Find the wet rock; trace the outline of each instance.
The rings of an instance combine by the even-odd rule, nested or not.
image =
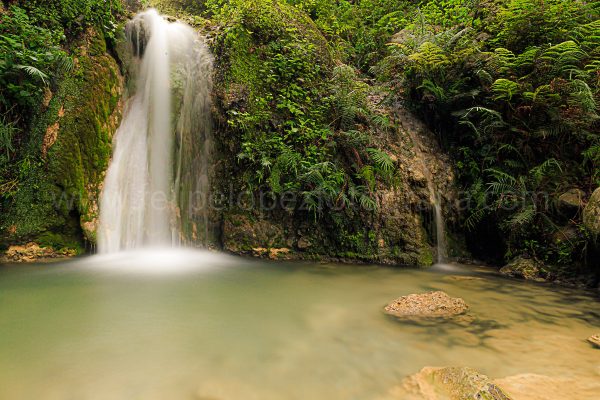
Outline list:
[[[282,227],[268,220],[257,218],[250,214],[234,213],[227,214],[222,228],[223,240],[223,248],[227,251],[234,253],[252,253],[255,255],[267,255],[268,251],[258,252],[252,249],[286,248],[285,233]]]
[[[289,260],[293,259],[292,254],[289,248],[268,248],[257,247],[252,249],[252,255],[256,257],[267,258],[274,260]]]
[[[396,317],[409,319],[414,318],[450,318],[462,314],[468,310],[467,304],[460,298],[453,298],[444,292],[440,291],[403,296],[393,301],[384,308],[385,313]]]
[[[569,215],[573,215],[577,213],[583,206],[584,202],[585,194],[582,190],[575,188],[567,191],[559,196],[558,200],[558,204],[559,210],[565,214]]]
[[[31,242],[24,245],[16,245],[10,246],[8,250],[5,253],[3,257],[0,257],[0,262],[6,262],[23,263],[39,261],[43,259],[62,258],[76,256],[75,251],[71,250],[66,250],[56,251],[50,247],[41,247],[35,243]]]
[[[593,335],[588,338],[587,341],[597,348],[600,348],[600,334],[595,334],[597,335]]]
[[[594,191],[585,208],[583,212],[583,221],[586,228],[596,237],[600,236],[600,187]]]
[[[133,54],[139,58],[143,57],[147,44],[150,40],[151,32],[150,27],[146,19],[142,18],[135,18],[129,22],[126,26],[126,35],[130,38],[130,42],[134,44],[132,48]]]
[[[394,391],[394,395],[403,399],[417,399],[440,400],[444,399],[459,400],[475,399],[488,400],[509,400],[510,398],[502,388],[485,375],[478,373],[475,369],[464,367],[447,367],[443,368],[425,367],[420,372],[405,379],[401,387]]]
[[[545,281],[546,274],[543,267],[544,267],[542,263],[532,258],[526,258],[521,256],[515,259],[505,266],[501,268],[499,272],[504,275],[515,278],[519,278],[541,282]]]

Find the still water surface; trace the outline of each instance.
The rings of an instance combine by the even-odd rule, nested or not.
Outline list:
[[[503,279],[477,269],[460,267],[426,271],[365,266],[271,263],[244,260],[212,253],[169,250],[89,257],[56,264],[0,267],[0,399],[21,400],[170,400],[187,399],[256,400],[394,399],[394,390],[403,378],[427,366],[470,366],[494,378],[526,373],[540,374],[579,382],[583,388],[572,397],[584,399],[600,392],[600,350],[594,350],[584,339],[600,330],[600,303],[590,293]],[[399,322],[382,314],[382,307],[397,296],[439,289],[464,299],[470,306],[469,317],[458,323],[415,324]]]

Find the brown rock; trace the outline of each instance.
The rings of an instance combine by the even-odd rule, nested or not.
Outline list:
[[[467,304],[460,298],[453,298],[441,291],[440,291],[403,296],[393,301],[384,308],[385,313],[401,318],[450,318],[462,314],[468,310]]]
[[[541,282],[545,281],[545,276],[544,267],[542,263],[532,258],[518,257],[500,269],[500,273],[506,276]]]
[[[269,258],[273,260],[279,260],[286,259],[289,253],[290,253],[290,249],[288,248],[273,248],[269,249]]]
[[[558,199],[558,203],[559,209],[565,213],[575,213],[583,207],[585,194],[582,190],[578,189],[571,189],[566,192],[560,195]]]
[[[585,227],[596,237],[600,236],[600,187],[594,191],[585,208],[583,212],[583,219]]]
[[[302,237],[298,240],[297,245],[298,249],[302,250],[306,250],[311,247],[311,245],[310,241],[303,237]]]
[[[403,381],[402,386],[395,388],[392,392],[394,398],[403,399],[452,400],[480,399],[491,400],[510,400],[510,398],[503,389],[496,384],[488,376],[478,373],[475,369],[464,367],[447,367],[443,368],[425,367],[420,372],[410,376]]]
[[[43,157],[46,157],[48,151],[56,141],[58,137],[58,133],[60,129],[60,123],[57,121],[52,125],[48,127],[45,133],[43,140],[41,152]]]
[[[14,262],[23,263],[34,262],[42,259],[61,258],[75,256],[75,251],[67,250],[57,252],[52,247],[41,247],[35,243],[31,242],[24,245],[16,245],[10,246],[8,250],[4,253],[3,262]]]
[[[600,348],[600,334],[595,334],[597,335],[593,335],[588,338],[587,341],[597,348]]]

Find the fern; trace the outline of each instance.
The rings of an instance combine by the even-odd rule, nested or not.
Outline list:
[[[509,73],[514,69],[515,65],[516,58],[515,54],[511,51],[507,49],[503,48],[496,48],[490,59],[487,64],[489,69],[493,73],[497,75],[504,75]]]
[[[554,158],[550,158],[545,161],[539,165],[535,167],[530,170],[530,174],[538,184],[552,172],[557,171],[562,172],[562,168],[559,161]]]
[[[588,84],[584,81],[579,79],[574,79],[571,83],[572,92],[571,92],[569,101],[570,105],[580,107],[585,113],[593,114],[597,117],[596,110],[597,112],[597,104],[594,97],[594,94]]]
[[[33,78],[41,80],[44,85],[48,87],[48,81],[49,77],[43,72],[36,68],[32,66],[20,65],[16,65],[15,68],[25,71],[27,74]]]
[[[70,73],[74,70],[75,64],[73,58],[66,55],[62,55],[58,60],[57,65],[58,72],[65,75]]]
[[[494,100],[498,100],[511,101],[514,95],[518,93],[519,87],[517,83],[507,79],[498,79],[493,83],[492,87],[492,91],[494,94]]]
[[[425,89],[434,96],[437,101],[444,102],[448,97],[445,91],[445,89],[438,85],[433,81],[428,79],[424,79],[423,83],[417,89]]]
[[[533,223],[534,218],[537,213],[535,208],[533,205],[529,205],[521,209],[515,213],[503,224],[506,228],[511,229],[521,229]]]
[[[376,168],[387,173],[393,171],[394,167],[394,163],[391,158],[388,154],[378,149],[374,148],[367,148],[367,152],[375,164]]]
[[[582,50],[576,42],[572,41],[566,41],[549,48],[544,52],[540,58],[548,63],[551,67],[555,74],[570,78],[577,75],[581,72],[580,65],[587,56],[586,52]]]
[[[409,59],[427,71],[435,71],[439,70],[450,63],[450,62],[442,49],[434,43],[426,42],[419,47],[417,52],[409,56]]]
[[[598,53],[598,49],[600,48],[600,18],[594,21],[584,25],[579,26],[575,28],[571,35],[571,39],[576,42],[586,51]]]

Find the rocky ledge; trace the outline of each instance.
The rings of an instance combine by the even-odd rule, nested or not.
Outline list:
[[[412,294],[398,298],[387,305],[384,309],[385,313],[396,317],[409,319],[414,318],[450,318],[464,313],[469,309],[464,300],[460,298],[453,298],[444,292],[440,291],[417,294]]]
[[[71,257],[76,255],[75,250],[70,250],[68,249],[56,251],[51,247],[40,247],[37,243],[31,242],[24,245],[16,245],[10,246],[6,252],[2,255],[0,253],[0,263],[23,263],[40,261],[50,259],[55,259]]]

